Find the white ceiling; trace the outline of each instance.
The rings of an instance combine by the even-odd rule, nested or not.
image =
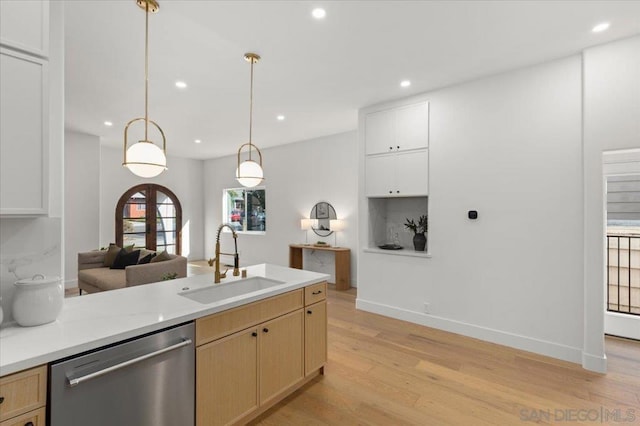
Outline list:
[[[254,113],[253,142],[260,148],[294,142],[356,129],[358,109],[378,102],[408,96],[495,73],[574,54],[587,47],[640,33],[640,1],[291,1],[216,1],[160,0],[160,12],[150,16],[150,117],[166,132],[169,155],[203,159],[232,154],[248,139],[250,65],[242,59],[245,52],[253,51],[264,57],[254,68]],[[121,147],[125,122],[144,115],[144,12],[131,0],[75,0],[65,2],[66,127],[70,129],[101,136],[104,144]],[[323,21],[314,20],[309,12],[318,5],[326,9],[327,15]],[[611,22],[611,29],[602,33],[591,33],[592,26],[603,21]],[[187,82],[188,88],[181,91],[173,85],[177,79]],[[402,79],[412,80],[410,88],[399,88]],[[276,121],[278,113],[287,116],[285,121]],[[103,125],[105,119],[113,122],[111,129]]]

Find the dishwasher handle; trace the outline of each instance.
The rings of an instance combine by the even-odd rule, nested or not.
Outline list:
[[[68,379],[68,383],[71,388],[84,382],[101,376],[148,359],[170,351],[178,349],[192,344],[192,339],[186,339],[181,342],[165,348],[152,352],[140,356],[101,370],[89,374],[73,379]]]

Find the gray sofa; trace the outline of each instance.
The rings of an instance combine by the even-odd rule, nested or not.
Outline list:
[[[176,273],[178,278],[186,277],[187,271],[187,258],[182,256],[169,254],[170,259],[159,262],[128,266],[124,269],[111,269],[104,265],[106,250],[78,253],[78,286],[81,292],[93,293],[150,283],[162,281],[163,275]],[[142,254],[153,252],[146,251]]]

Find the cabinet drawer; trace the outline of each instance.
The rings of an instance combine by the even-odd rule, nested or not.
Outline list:
[[[45,426],[46,411],[45,406],[36,410],[28,412],[22,415],[7,420],[0,423],[0,426]]]
[[[0,378],[0,397],[4,398],[0,406],[0,421],[3,421],[1,426],[5,426],[4,421],[20,414],[45,406],[46,402],[46,396],[47,366],[43,366],[17,373]]]
[[[315,303],[322,300],[326,300],[327,286],[327,282],[323,282],[306,287],[305,288],[305,306]]]
[[[196,321],[196,345],[200,345],[220,338],[260,323],[277,317],[303,307],[303,289],[299,289],[263,300],[255,302],[202,318]]]

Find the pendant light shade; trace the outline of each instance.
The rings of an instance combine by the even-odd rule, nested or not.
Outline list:
[[[145,178],[150,178],[160,175],[166,168],[166,157],[164,151],[150,141],[140,141],[129,147],[126,152],[126,156],[127,166],[131,172],[138,176]]]
[[[245,187],[254,187],[262,183],[264,179],[262,164],[262,156],[260,151],[256,146],[252,144],[252,117],[253,95],[253,66],[261,57],[254,53],[246,53],[244,57],[251,65],[250,90],[249,142],[240,146],[237,155],[237,159],[236,178],[241,185]],[[245,149],[248,155],[246,160],[242,161],[242,154]],[[254,154],[254,150],[257,155],[257,159]]]
[[[167,169],[166,146],[166,139],[163,131],[157,124],[149,119],[148,114],[148,27],[149,13],[156,13],[159,9],[159,5],[156,0],[136,0],[137,5],[145,11],[145,116],[141,118],[136,118],[129,121],[125,127],[124,134],[124,154],[123,165],[136,175],[145,178],[151,178],[157,176]],[[128,134],[130,126],[139,121],[144,121],[144,139],[128,147]],[[152,124],[158,131],[162,138],[162,148],[152,142],[148,137],[149,124]]]
[[[236,170],[236,178],[241,185],[245,187],[254,187],[259,185],[264,179],[263,170],[260,164],[252,160],[248,160],[241,162]]]

